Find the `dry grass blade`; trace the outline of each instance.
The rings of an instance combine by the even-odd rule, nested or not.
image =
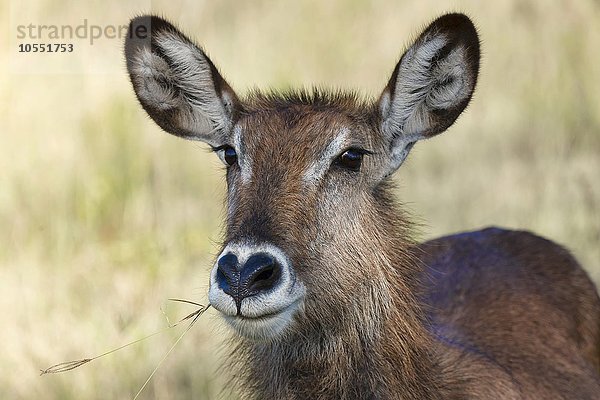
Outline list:
[[[168,299],[169,301],[185,303],[195,305],[201,308],[204,308],[205,306],[199,303],[188,300],[176,298],[170,298]],[[207,308],[211,305],[209,305],[205,307]]]
[[[166,359],[184,336],[192,327],[196,322],[199,317],[210,307],[210,303],[206,306],[195,303],[189,301],[170,299],[171,300],[184,302],[193,304],[197,304],[200,308],[196,311],[187,316],[178,322],[178,324],[188,319],[193,317],[192,321],[188,326],[177,339],[156,366],[142,386],[136,394],[132,400],[136,400],[150,381],[159,368]]]
[[[200,315],[206,311],[210,306],[210,304],[209,304],[205,306],[199,303],[183,299],[169,298],[168,301],[178,302],[195,305],[199,307],[199,309],[189,314],[170,327],[172,327],[176,326],[189,319]]]
[[[193,325],[199,317],[201,315],[211,306],[209,304],[205,306],[195,302],[179,299],[170,299],[168,300],[197,305],[199,309],[189,314],[174,324],[171,324],[166,328],[116,348],[91,358],[87,358],[59,363],[51,366],[45,369],[40,370],[40,375],[52,374],[66,372],[77,368],[92,361],[113,353],[124,348],[140,342],[165,332],[192,318],[193,320],[168,352],[167,355],[172,351],[175,346]],[[166,357],[165,356],[151,375],[152,376]],[[144,385],[144,386],[148,383],[149,379]]]
[[[85,359],[78,360],[65,362],[54,365],[46,369],[40,371],[40,375],[55,373],[65,372],[74,369],[91,361],[95,358],[89,358]]]

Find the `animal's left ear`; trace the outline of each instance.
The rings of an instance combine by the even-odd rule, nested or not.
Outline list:
[[[397,169],[402,163],[416,141],[434,136],[446,130],[457,118],[467,105],[473,93],[478,76],[480,56],[479,41],[475,27],[468,17],[462,14],[447,14],[437,19],[428,26],[401,58],[379,100],[379,108],[382,134],[389,140],[391,164],[389,174]]]

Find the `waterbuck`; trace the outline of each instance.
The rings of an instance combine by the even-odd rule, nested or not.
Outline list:
[[[593,283],[569,252],[557,244],[530,233],[493,228],[462,233],[419,244],[412,241],[410,219],[392,198],[392,174],[401,166],[415,143],[445,131],[467,106],[477,82],[480,56],[478,35],[470,19],[461,14],[449,14],[432,21],[402,56],[380,98],[372,101],[359,99],[355,94],[333,91],[253,92],[244,98],[238,97],[203,51],[171,24],[153,15],[132,19],[125,47],[127,66],[137,98],[150,117],[165,131],[183,138],[207,142],[227,167],[227,221],[223,246],[210,275],[209,302],[233,328],[229,361],[235,386],[246,399],[600,399],[600,301]]]

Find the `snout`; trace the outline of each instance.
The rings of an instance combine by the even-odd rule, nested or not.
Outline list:
[[[242,266],[240,264],[236,254],[230,252],[220,257],[217,263],[217,271],[216,282],[219,288],[226,294],[232,297],[236,304],[237,310],[237,314],[241,315],[241,303],[243,299],[273,290],[279,283],[281,276],[281,266],[273,256],[267,253],[262,252],[251,255]]]
[[[209,294],[209,300],[212,306],[223,314],[227,322],[241,335],[253,339],[268,339],[278,335],[292,324],[294,315],[302,305],[305,293],[305,288],[296,275],[288,258],[282,250],[275,246],[268,244],[255,245],[230,243],[224,249],[212,270]]]

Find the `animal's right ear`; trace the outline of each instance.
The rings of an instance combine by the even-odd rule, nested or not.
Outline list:
[[[204,141],[214,147],[223,145],[231,129],[236,113],[239,109],[239,100],[231,88],[220,75],[214,65],[202,50],[170,23],[156,16],[141,16],[133,19],[130,23],[125,44],[125,53],[129,75],[138,99],[151,118],[164,130],[175,135],[188,139]]]

